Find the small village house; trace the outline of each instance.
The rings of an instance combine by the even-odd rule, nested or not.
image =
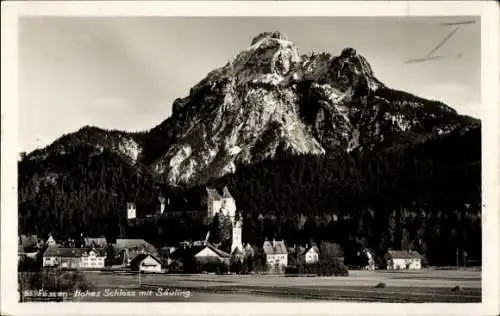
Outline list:
[[[274,241],[265,241],[263,245],[263,250],[266,256],[266,264],[270,267],[270,271],[275,272],[283,272],[288,265],[288,253],[284,241],[278,241],[272,240]]]
[[[149,273],[161,273],[162,271],[162,264],[161,259],[160,259],[155,256],[148,254],[139,254],[131,261],[130,265],[132,270],[137,271]]]
[[[214,263],[218,263],[222,262],[228,265],[230,264],[231,255],[227,253],[222,250],[215,247],[212,244],[208,243],[196,252],[195,252],[194,256],[196,260],[199,264]]]
[[[316,245],[312,245],[307,247],[306,248],[301,254],[305,263],[307,264],[311,264],[316,263],[319,261],[319,250],[317,246]]]
[[[160,256],[158,252],[154,246],[147,242],[143,239],[117,239],[114,248],[120,253],[121,253],[123,265],[129,265],[136,256],[140,254],[150,254],[156,257]]]
[[[105,264],[106,254],[104,249],[100,248],[90,248],[81,252],[81,268],[84,269],[97,269],[104,268]]]
[[[389,250],[384,257],[386,261],[388,270],[416,270],[422,268],[422,257],[419,253],[415,251],[399,250]]]
[[[106,256],[105,252],[101,249],[89,248],[71,248],[49,247],[43,255],[43,267],[57,267],[63,269],[94,269],[103,268]]]

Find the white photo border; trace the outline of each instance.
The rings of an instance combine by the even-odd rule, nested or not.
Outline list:
[[[495,1],[277,1],[168,1],[30,1],[2,2],[1,31],[2,44],[1,67],[2,81],[1,100],[1,246],[1,313],[7,315],[161,315],[196,315],[200,314],[221,315],[252,315],[256,314],[275,315],[323,315],[327,314],[354,315],[374,314],[387,315],[499,315],[499,285],[499,190],[500,161],[498,148],[500,143],[499,64],[499,7]],[[292,16],[300,17],[311,16],[391,17],[422,16],[481,16],[481,71],[482,169],[483,207],[482,218],[483,236],[482,303],[465,303],[461,304],[443,303],[313,303],[239,303],[17,303],[17,263],[12,258],[17,258],[17,205],[18,107],[18,79],[17,68],[18,18],[25,16],[98,16],[102,17],[121,16]]]

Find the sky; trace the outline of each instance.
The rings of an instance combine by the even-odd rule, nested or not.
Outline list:
[[[64,134],[75,131],[85,125],[130,131],[148,130],[170,116],[172,103],[176,98],[188,96],[190,88],[205,77],[209,71],[224,65],[241,50],[249,46],[253,37],[264,31],[280,31],[296,44],[300,53],[323,52],[339,55],[343,48],[352,47],[367,58],[377,78],[390,87],[413,93],[419,96],[444,102],[463,114],[479,117],[481,99],[481,46],[479,17],[475,24],[463,25],[434,55],[462,56],[420,63],[404,64],[406,60],[423,57],[453,29],[438,23],[472,19],[467,17],[285,17],[22,17],[19,22],[19,135],[20,149],[28,152],[47,145]]]

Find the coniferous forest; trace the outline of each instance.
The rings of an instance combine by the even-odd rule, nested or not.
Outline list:
[[[356,263],[356,251],[362,247],[371,248],[381,257],[387,249],[412,249],[420,251],[430,265],[454,265],[458,263],[481,264],[481,131],[479,127],[464,131],[457,131],[441,138],[420,143],[403,145],[376,152],[354,152],[332,156],[283,156],[251,166],[239,167],[235,173],[213,181],[209,185],[221,188],[227,184],[243,217],[243,241],[259,245],[267,238],[283,238],[288,245],[335,240],[344,250],[346,263]],[[19,162],[19,233],[38,234],[44,238],[50,233],[61,239],[83,235],[92,236],[104,236],[113,239],[125,234],[128,238],[141,237],[158,246],[169,245],[185,239],[202,239],[210,228],[202,220],[186,216],[178,218],[157,217],[143,218],[144,214],[154,212],[156,199],[160,193],[170,201],[166,211],[191,210],[205,211],[205,185],[189,189],[167,187],[148,170],[129,163],[121,157],[107,150],[97,153],[92,146],[80,145],[77,149],[63,155],[56,154],[39,161],[26,158]],[[132,227],[126,223],[126,204],[129,200],[136,202],[140,220]]]

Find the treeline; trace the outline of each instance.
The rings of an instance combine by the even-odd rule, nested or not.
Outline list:
[[[417,144],[409,148],[397,147],[381,152],[347,155],[333,159],[312,156],[290,157],[281,160],[267,161],[257,165],[241,169],[235,174],[215,182],[219,188],[227,184],[236,198],[238,207],[244,213],[243,238],[255,244],[261,244],[265,238],[283,238],[290,244],[327,240],[339,242],[346,251],[346,262],[354,260],[359,249],[365,247],[375,250],[380,257],[389,249],[414,249],[425,255],[430,264],[441,265],[456,264],[458,250],[460,263],[465,257],[481,261],[481,152],[480,129],[476,128],[465,132],[456,132],[444,138]]]
[[[236,173],[210,183],[220,189],[226,184],[235,198],[243,219],[243,241],[261,246],[265,238],[285,239],[288,245],[327,241],[337,242],[344,248],[346,264],[356,260],[357,250],[363,247],[373,248],[380,257],[388,249],[414,249],[425,255],[430,264],[439,265],[456,264],[458,248],[460,263],[465,259],[464,249],[468,259],[481,260],[481,140],[480,127],[464,132],[457,132],[443,138],[407,147],[402,146],[379,152],[346,154],[330,158],[315,156],[280,157],[249,167],[239,167]],[[141,219],[128,226],[126,218],[126,203],[134,200],[137,204],[139,218],[145,212],[154,212],[156,199],[161,191],[168,200],[167,212],[173,210],[205,210],[205,186],[187,190],[167,188],[145,170],[129,164],[115,154],[106,150],[101,153],[83,145],[76,151],[63,155],[53,155],[38,161],[25,159],[19,163],[19,233],[32,233],[46,237],[50,232],[58,239],[75,238],[82,233],[87,236],[105,236],[112,239],[120,235],[144,238],[159,247],[187,239],[198,240],[204,238],[209,228],[201,219],[193,219],[188,216],[177,218],[154,217]]]
[[[114,235],[118,236],[126,221],[126,202],[131,201],[137,201],[139,209],[144,204],[149,205],[158,195],[158,190],[151,175],[129,164],[116,154],[105,150],[101,153],[97,152],[93,147],[81,145],[75,150],[65,155],[52,155],[42,160],[33,160],[25,159],[19,163],[19,228],[22,233],[31,233],[40,235],[45,239],[49,233],[60,239],[77,236],[83,233],[89,236]]]

